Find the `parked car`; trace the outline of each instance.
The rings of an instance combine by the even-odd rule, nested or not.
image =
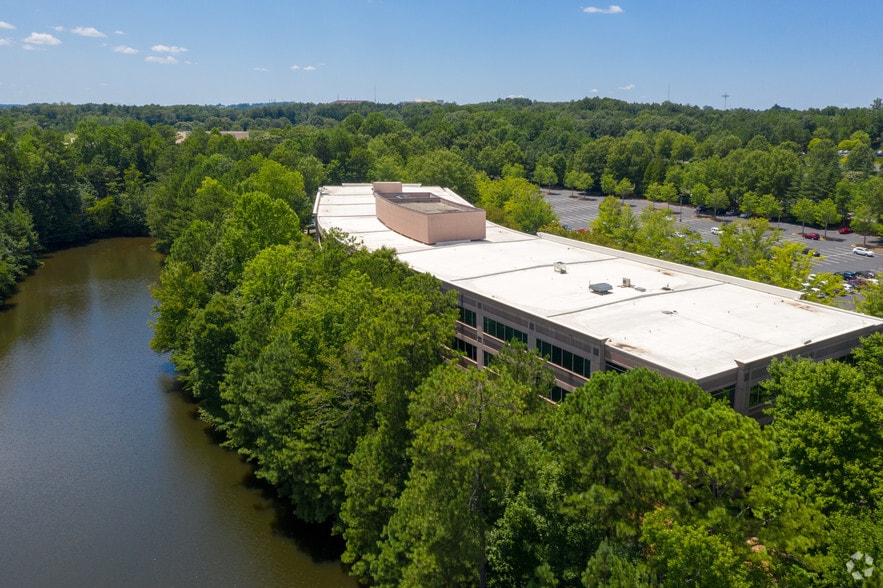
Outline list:
[[[872,271],[868,270],[860,270],[855,272],[856,275],[867,279],[871,279],[876,278],[876,273]]]
[[[838,229],[838,233],[843,234],[849,234],[854,232],[851,228],[845,226]]]
[[[723,230],[719,227],[712,227],[711,229],[711,233],[714,235],[719,235],[723,233]]]
[[[820,239],[820,235],[816,232],[805,232],[801,234],[803,238],[808,239],[814,240],[818,240]]]
[[[806,255],[811,255],[814,257],[819,257],[820,255],[819,251],[813,248],[807,247],[803,249],[802,253]]]
[[[852,253],[855,254],[869,257],[873,257],[874,255],[873,251],[864,247],[855,247],[852,249]]]

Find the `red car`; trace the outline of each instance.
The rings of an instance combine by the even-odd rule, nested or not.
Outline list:
[[[852,229],[848,227],[840,227],[842,228],[838,229],[838,233],[843,234],[848,234],[853,233]]]
[[[804,232],[806,233],[802,233],[802,235],[805,239],[818,240],[820,239],[820,235],[818,233],[814,232]]]

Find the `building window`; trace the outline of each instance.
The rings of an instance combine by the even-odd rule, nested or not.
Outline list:
[[[495,356],[491,353],[485,350],[484,352],[483,350],[483,365],[486,367],[490,365],[490,364],[493,360]]]
[[[565,396],[570,392],[556,385],[552,389],[550,395],[550,399],[554,402],[559,403],[564,400]]]
[[[772,395],[765,387],[760,384],[752,386],[749,393],[749,408],[752,408],[770,403],[773,399]]]
[[[464,353],[471,361],[477,362],[477,350],[476,346],[462,340],[458,338],[454,338],[453,348]]]
[[[735,389],[735,385],[730,385],[714,391],[710,393],[713,399],[718,400],[725,400],[732,408],[734,405]]]
[[[484,332],[492,336],[505,342],[509,342],[514,339],[526,345],[528,339],[526,334],[514,328],[489,318],[485,317],[483,321],[483,328]]]
[[[537,338],[536,343],[537,352],[551,363],[584,377],[588,378],[590,375],[591,367],[590,360]]]
[[[628,371],[628,368],[625,367],[612,362],[608,360],[605,363],[605,371],[611,371],[619,373],[624,373]]]
[[[474,328],[477,327],[477,316],[475,312],[471,310],[459,307],[460,314],[459,318],[460,322],[465,324]]]

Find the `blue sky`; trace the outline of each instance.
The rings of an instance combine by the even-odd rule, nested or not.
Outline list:
[[[26,0],[0,7],[0,103],[234,104],[276,101],[327,102],[337,99],[361,99],[394,102],[423,98],[466,104],[519,96],[544,101],[568,101],[596,95],[634,102],[671,102],[715,107],[766,109],[776,104],[797,109],[829,106],[862,107],[883,96],[883,0],[644,0],[591,3],[569,0],[328,0],[200,1]]]

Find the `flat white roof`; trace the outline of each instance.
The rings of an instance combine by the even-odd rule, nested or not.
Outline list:
[[[858,330],[883,327],[883,321],[865,315],[800,300],[800,293],[550,235],[528,235],[487,222],[486,240],[425,245],[393,232],[375,218],[372,184],[321,187],[314,209],[319,229],[339,228],[371,250],[387,247],[396,250],[398,258],[417,271],[429,273],[464,292],[470,292],[600,340],[650,364],[699,380],[737,368],[737,362],[746,363],[787,352],[794,353],[809,344],[848,335]],[[454,202],[469,203],[448,189],[405,184],[402,189],[429,192]],[[607,283],[614,287],[606,294],[591,293],[590,284]],[[556,261],[565,264],[566,273],[555,272]],[[632,287],[623,287],[624,278],[629,280]]]

